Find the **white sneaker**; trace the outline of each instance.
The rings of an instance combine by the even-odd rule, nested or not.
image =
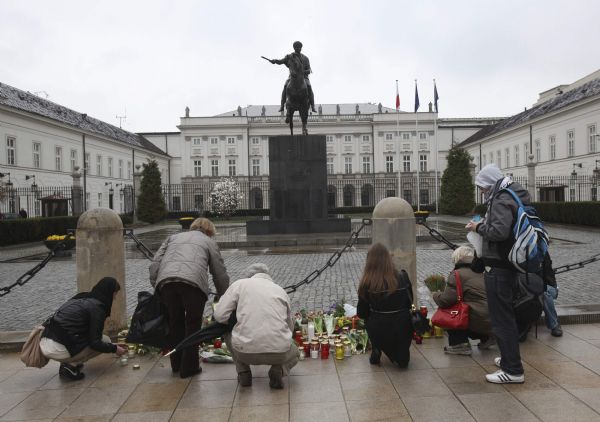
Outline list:
[[[497,367],[501,368],[501,357],[498,357],[494,358],[494,363]]]
[[[524,374],[518,375],[511,375],[507,373],[506,374],[503,370],[499,370],[491,374],[486,374],[486,380],[491,383],[500,384],[508,384],[512,383],[519,384],[524,383]]]

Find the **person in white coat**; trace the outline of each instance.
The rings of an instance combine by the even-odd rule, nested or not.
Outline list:
[[[289,298],[283,288],[274,283],[265,264],[257,263],[250,266],[247,270],[246,278],[238,280],[231,284],[216,306],[213,319],[222,323],[227,323],[232,312],[236,313],[237,321],[228,340],[236,367],[240,385],[249,387],[252,383],[252,373],[249,365],[271,365],[269,372],[270,388],[283,389],[283,377],[298,361],[298,348],[292,343],[293,322]]]

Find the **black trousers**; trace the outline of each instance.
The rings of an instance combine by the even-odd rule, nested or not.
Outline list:
[[[490,271],[485,273],[484,277],[486,288],[489,313],[493,332],[496,337],[497,342],[501,355],[501,368],[507,373],[513,375],[522,375],[524,372],[520,356],[519,343],[519,335],[513,307],[513,295],[517,280],[517,274],[515,270],[492,267]]]
[[[160,288],[160,294],[162,300],[168,308],[170,334],[169,343],[172,348],[184,339],[184,338],[201,329],[204,309],[207,298],[201,289],[193,286],[184,282],[177,282],[173,281],[165,284]],[[199,369],[199,346],[195,345],[170,355],[171,368],[175,372],[179,371],[182,377],[193,373]]]
[[[484,342],[488,340],[488,336],[483,334],[467,330],[447,330],[448,336],[449,345],[454,346],[460,344],[466,343],[471,339],[478,339]]]

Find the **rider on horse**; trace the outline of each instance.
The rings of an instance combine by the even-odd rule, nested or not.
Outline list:
[[[285,56],[283,59],[279,60],[274,59],[269,61],[273,64],[279,64],[277,65],[285,64],[289,69],[291,60],[299,60],[303,63],[305,81],[307,86],[310,104],[312,111],[316,112],[314,105],[314,96],[309,78],[309,74],[312,73],[308,57],[301,53],[302,44],[299,40],[293,43],[294,52]],[[282,94],[280,112],[283,112],[286,99],[286,89],[290,79],[288,78],[285,83]]]

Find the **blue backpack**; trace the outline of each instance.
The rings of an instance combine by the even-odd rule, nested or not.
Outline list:
[[[515,241],[509,253],[509,261],[514,265],[516,269],[523,273],[541,273],[544,258],[547,253],[549,238],[547,233],[541,220],[537,215],[535,208],[529,205],[524,205],[518,196],[509,187],[502,190],[511,194],[518,206],[515,223],[513,227],[513,233]]]

